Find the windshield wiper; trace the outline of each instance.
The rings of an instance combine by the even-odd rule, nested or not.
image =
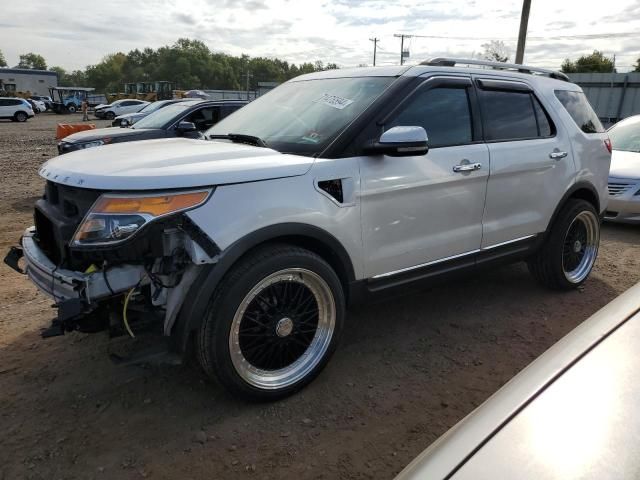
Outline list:
[[[234,143],[241,143],[250,145],[267,148],[267,143],[259,137],[255,136],[235,133],[228,133],[230,134],[218,135],[213,134],[208,136],[209,139],[226,139],[230,140]]]

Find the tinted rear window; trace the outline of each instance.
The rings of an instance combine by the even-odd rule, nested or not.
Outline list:
[[[555,94],[577,125],[584,133],[600,133],[605,131],[597,116],[591,107],[583,92],[578,92],[568,91],[562,90],[556,90]]]
[[[539,137],[537,123],[533,105],[530,94],[525,92],[484,90],[480,94],[485,131],[485,139],[489,141],[504,140],[513,140]]]

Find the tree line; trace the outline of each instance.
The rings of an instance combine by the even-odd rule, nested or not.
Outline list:
[[[131,50],[127,54],[120,52],[107,55],[97,64],[88,66],[83,70],[68,71],[59,66],[53,66],[48,69],[58,72],[59,86],[90,86],[101,92],[109,93],[123,91],[123,83],[138,82],[149,82],[163,80],[175,82],[178,89],[220,89],[243,90],[248,86],[253,91],[259,82],[266,81],[283,82],[298,75],[339,67],[334,63],[325,64],[320,61],[295,64],[275,58],[251,57],[247,55],[235,56],[211,51],[202,41],[182,38],[172,44],[155,49],[149,48]],[[566,59],[560,69],[566,73],[615,72],[614,60],[595,49],[592,54],[582,56],[575,60]],[[502,41],[493,41],[483,45],[483,57],[495,61],[508,62],[509,51]],[[47,61],[37,53],[21,54],[16,68],[47,69]],[[7,67],[7,62],[0,50],[0,67]],[[633,71],[640,72],[640,57]]]
[[[156,48],[134,49],[125,54],[120,52],[107,55],[97,64],[88,66],[83,70],[68,71],[59,66],[52,66],[48,69],[57,72],[60,86],[81,86],[94,87],[97,92],[109,93],[122,91],[124,83],[138,82],[169,81],[176,82],[176,89],[220,89],[243,90],[249,85],[249,89],[254,90],[259,82],[268,81],[283,82],[301,74],[338,68],[337,64],[319,61],[296,64],[281,60],[261,57],[251,57],[247,55],[235,56],[211,51],[202,41],[188,39],[179,39],[174,44]],[[41,55],[34,53],[22,54],[16,68],[47,69],[47,63]],[[0,50],[0,67],[8,66]]]

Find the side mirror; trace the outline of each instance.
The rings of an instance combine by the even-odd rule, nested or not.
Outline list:
[[[194,123],[192,122],[185,121],[181,121],[177,126],[177,131],[181,133],[184,133],[196,131],[196,127]]]
[[[120,123],[120,126],[123,128],[125,128],[129,126],[129,121],[126,119],[122,119]]]
[[[365,145],[364,150],[366,154],[375,155],[385,155],[398,157],[409,156],[419,156],[428,154],[428,137],[424,128],[419,126],[396,126],[384,132],[377,141],[372,141]]]

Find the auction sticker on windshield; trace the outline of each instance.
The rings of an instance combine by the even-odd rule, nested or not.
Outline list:
[[[322,97],[314,101],[314,103],[321,103],[334,108],[341,110],[353,103],[353,100],[352,100],[335,95],[324,93]]]

